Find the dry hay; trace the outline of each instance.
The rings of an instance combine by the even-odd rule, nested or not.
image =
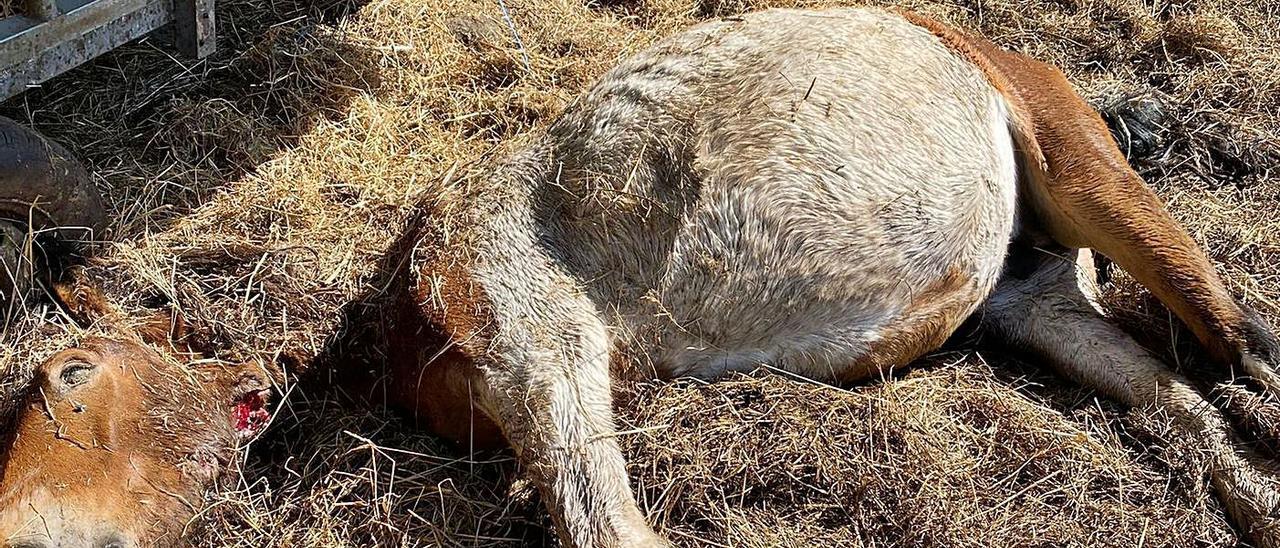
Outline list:
[[[269,434],[252,445],[241,484],[215,495],[213,508],[191,524],[199,546],[480,546],[541,543],[549,537],[540,504],[506,453],[472,454],[445,446],[387,412],[355,406],[320,380],[298,381],[299,368],[378,368],[350,339],[363,327],[353,320],[377,309],[387,249],[403,229],[414,203],[479,172],[475,164],[499,146],[544,124],[617,58],[693,21],[773,5],[810,3],[745,0],[615,0],[579,5],[569,0],[508,0],[518,43],[497,2],[474,0],[221,1],[221,52],[203,64],[173,60],[155,40],[144,40],[3,105],[0,114],[25,120],[84,156],[112,204],[117,223],[89,267],[127,318],[174,302],[225,356],[279,358],[282,389],[290,394]],[[1120,410],[1008,354],[966,350],[929,357],[906,375],[843,390],[766,375],[736,376],[717,384],[677,381],[634,386],[620,412],[624,443],[643,507],[675,541],[696,546],[1230,546],[1236,538],[1205,486],[1204,463],[1155,412]],[[1280,186],[1271,181],[1280,124],[1280,46],[1274,31],[1280,6],[1273,1],[1149,3],[1132,0],[912,0],[896,3],[987,34],[997,42],[1061,65],[1090,100],[1104,107],[1139,92],[1154,91],[1169,111],[1141,164],[1145,175],[1223,268],[1233,289],[1270,318],[1277,319]],[[1169,315],[1122,275],[1110,285],[1107,305],[1126,327],[1177,363],[1195,363]],[[14,387],[37,359],[87,333],[39,309],[29,319],[6,327],[0,357]]]

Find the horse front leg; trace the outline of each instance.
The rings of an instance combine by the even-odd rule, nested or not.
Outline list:
[[[437,321],[474,366],[470,385],[480,387],[478,407],[500,428],[532,482],[538,487],[564,545],[583,548],[668,546],[667,542],[648,526],[635,501],[616,434],[611,410],[610,338],[603,320],[572,278],[556,271],[549,260],[539,261],[529,253],[462,269],[456,266],[427,273],[425,284],[434,288]]]

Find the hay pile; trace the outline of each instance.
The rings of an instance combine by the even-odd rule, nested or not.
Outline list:
[[[540,504],[505,453],[468,455],[421,434],[389,413],[355,406],[322,382],[329,368],[378,368],[351,340],[365,327],[355,320],[378,308],[388,250],[418,204],[443,183],[481,174],[475,165],[501,144],[541,126],[616,59],[690,22],[767,6],[811,3],[740,0],[508,0],[514,34],[496,0],[221,0],[221,51],[210,62],[181,64],[150,40],[133,45],[1,106],[0,114],[26,121],[85,157],[107,196],[118,222],[88,268],[127,317],[170,304],[180,307],[224,357],[266,357],[284,365],[278,379],[290,395],[271,432],[250,449],[244,479],[192,525],[199,546],[480,546],[536,544],[549,538]],[[1180,445],[1160,415],[1122,411],[1004,353],[963,351],[932,357],[904,377],[841,390],[767,376],[737,376],[717,384],[674,382],[639,385],[619,415],[641,504],[674,540],[693,546],[1230,546],[1236,538],[1206,487],[1197,448]],[[1273,33],[1280,6],[1271,0],[1240,4],[1211,0],[1152,4],[1135,0],[911,0],[896,3],[984,33],[999,43],[1060,64],[1094,104],[1108,108],[1139,92],[1153,91],[1169,112],[1142,153],[1142,171],[1223,268],[1236,292],[1279,324],[1280,186],[1268,174],[1280,158],[1280,45]],[[0,359],[13,388],[40,357],[86,334],[46,310],[6,329]],[[1110,287],[1108,305],[1127,328],[1180,362],[1187,359],[1186,337],[1131,281],[1120,275]],[[302,368],[322,379],[297,381]]]

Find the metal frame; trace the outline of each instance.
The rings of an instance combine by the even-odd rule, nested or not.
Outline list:
[[[134,39],[141,37],[169,23],[173,23],[175,45],[180,53],[191,58],[204,58],[215,50],[215,31],[214,0],[19,0],[19,14],[0,19],[0,100],[14,96]]]

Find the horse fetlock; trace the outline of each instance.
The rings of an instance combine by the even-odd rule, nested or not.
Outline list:
[[[1238,303],[1242,319],[1236,328],[1236,351],[1242,374],[1248,376],[1249,383],[1260,386],[1271,401],[1280,402],[1280,375],[1275,368],[1280,365],[1280,338],[1267,320],[1246,304]]]
[[[1267,399],[1275,403],[1280,403],[1280,375],[1276,372],[1273,360],[1261,357],[1251,352],[1243,352],[1241,358],[1241,368],[1247,377],[1248,382],[1257,386]]]

